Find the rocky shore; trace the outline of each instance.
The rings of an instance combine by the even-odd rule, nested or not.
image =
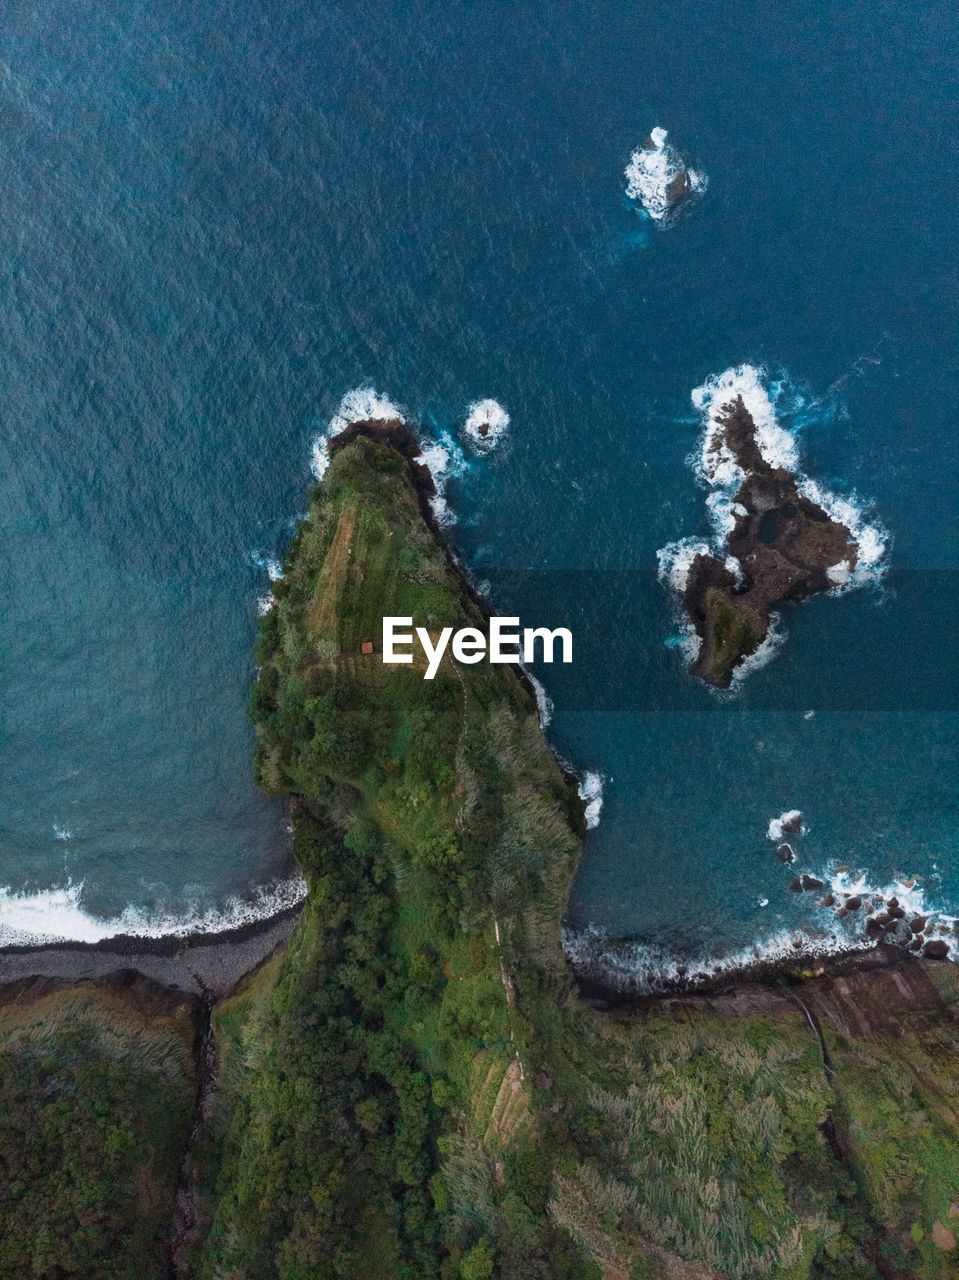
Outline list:
[[[677,976],[660,974],[652,987],[631,987],[628,983],[613,981],[598,968],[587,965],[571,966],[579,996],[596,1011],[640,1011],[668,1005],[676,1001],[705,1004],[728,1013],[760,1012],[783,1003],[786,989],[845,979],[855,975],[870,975],[887,971],[896,973],[917,964],[927,973],[948,962],[948,950],[933,949],[927,954],[917,953],[891,942],[882,941],[866,946],[851,946],[817,955],[808,953],[771,960],[758,958],[751,962],[711,972],[685,969]]]

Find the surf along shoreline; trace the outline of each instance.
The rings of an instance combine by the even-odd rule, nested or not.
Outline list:
[[[0,989],[35,978],[77,982],[131,972],[166,987],[206,999],[221,999],[288,940],[299,917],[302,901],[237,926],[221,930],[147,936],[120,934],[92,942],[52,938],[48,941],[0,944]],[[860,970],[897,969],[917,958],[898,945],[868,940],[817,948],[814,936],[805,939],[794,955],[758,959],[703,973],[701,963],[690,975],[656,974],[653,987],[634,987],[596,963],[578,962],[564,945],[564,956],[580,997],[596,1009],[638,1009],[668,999],[730,995],[742,986],[773,989],[822,976],[839,976]],[[442,546],[450,565],[484,618],[490,618],[490,604],[475,588],[445,538],[430,503],[437,490],[415,435],[400,419],[352,422],[327,444],[332,455],[362,435],[388,445],[406,461],[418,498],[422,518]],[[583,778],[559,759],[567,785],[578,791]],[[518,667],[516,674],[534,704],[537,693],[527,673]],[[585,801],[580,797],[581,840],[586,834]],[[629,940],[608,940],[613,948]]]
[[[131,971],[164,987],[171,988],[202,998],[221,998],[229,994],[246,975],[258,967],[288,939],[298,919],[302,903],[226,930],[163,935],[158,937],[124,934],[92,942],[63,940],[26,944],[6,944],[0,947],[0,988],[30,978],[47,978],[78,982]]]

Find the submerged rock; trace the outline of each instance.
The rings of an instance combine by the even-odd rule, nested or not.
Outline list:
[[[506,434],[510,421],[509,415],[500,403],[492,399],[485,399],[471,404],[463,429],[467,440],[480,452],[489,452]]]

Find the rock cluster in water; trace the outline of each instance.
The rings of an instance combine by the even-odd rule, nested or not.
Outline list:
[[[823,892],[827,885],[819,877],[806,873],[791,877],[788,886],[790,892],[822,894],[816,905],[825,908],[831,908],[838,919],[846,921],[871,941],[895,944],[931,959],[947,959],[952,946],[946,939],[952,931],[933,912],[907,911],[894,894],[888,897],[877,891],[844,892],[840,890]],[[799,838],[805,833],[801,813],[796,810],[771,823],[771,828]],[[775,853],[781,862],[792,863],[797,855],[790,844],[780,844]],[[915,880],[899,881],[905,887],[914,888]],[[836,871],[849,871],[844,865]]]
[[[954,932],[931,911],[908,910],[901,906],[898,897],[872,890],[826,891],[826,882],[806,872],[790,878],[788,886],[790,893],[817,893],[816,905],[833,909],[836,919],[848,921],[849,927],[872,942],[889,942],[921,954],[929,960],[946,960],[952,947],[946,940]],[[802,813],[796,808],[772,820],[767,835],[774,841],[788,834],[801,851],[805,830]],[[792,844],[779,844],[775,854],[782,863],[794,863],[797,855]],[[914,888],[914,879],[898,882],[905,888]],[[836,872],[848,872],[849,867],[837,867]],[[794,946],[803,946],[800,940]]]
[[[694,557],[685,585],[685,608],[701,642],[691,672],[717,688],[729,688],[735,668],[762,645],[770,629],[772,608],[785,601],[800,599],[836,586],[836,567],[855,569],[859,550],[849,528],[801,493],[795,475],[766,461],[757,442],[755,423],[740,395],[721,409],[717,419],[720,428],[709,447],[718,453],[725,446],[745,475],[731,508],[734,523],[726,538],[725,558],[702,552]]]
[[[690,168],[681,156],[667,141],[667,131],[657,127],[652,130],[641,147],[633,153],[626,171],[627,195],[638,203],[657,224],[666,225],[676,211],[694,195],[704,190],[706,185],[706,176]]]

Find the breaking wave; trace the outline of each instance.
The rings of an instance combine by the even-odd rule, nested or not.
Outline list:
[[[675,954],[655,945],[611,938],[600,926],[589,925],[579,929],[563,926],[563,947],[567,958],[576,975],[598,981],[617,991],[641,994],[658,994],[678,985],[715,979],[725,973],[735,973],[764,963],[773,964],[802,957],[828,957],[852,950],[866,950],[874,944],[867,939],[853,939],[837,921],[831,930],[815,937],[787,929],[719,958],[705,954],[677,958]]]
[[[587,830],[592,830],[599,826],[601,813],[603,805],[603,780],[602,775],[596,772],[587,772],[580,783],[579,790],[579,795],[586,805],[584,814]]]
[[[259,888],[248,898],[232,897],[215,907],[194,906],[183,911],[150,914],[131,906],[118,915],[107,919],[91,915],[82,904],[83,882],[31,893],[19,893],[0,886],[0,946],[40,945],[55,942],[98,942],[123,935],[146,938],[179,937],[196,934],[213,935],[265,920],[299,904],[306,897],[306,883],[298,874],[286,880]]]
[[[353,423],[368,421],[386,422],[397,421],[409,426],[407,410],[369,385],[363,385],[346,393],[332,419],[320,429],[311,442],[310,457],[311,472],[315,480],[322,480],[329,465],[329,445],[331,440]],[[462,475],[468,466],[465,456],[450,434],[444,431],[434,439],[417,433],[422,461],[430,471],[437,491],[430,503],[438,525],[445,526],[456,521],[445,496],[445,485],[451,478]]]
[[[784,839],[785,833],[784,828],[788,826],[794,826],[797,821],[802,822],[802,813],[798,810],[790,810],[783,813],[776,818],[770,820],[767,830],[767,836],[770,840],[779,842]],[[799,834],[805,834],[806,828],[801,825]]]
[[[405,410],[381,394],[370,385],[363,385],[349,391],[344,395],[336,412],[330,421],[320,430],[311,443],[311,473],[317,481],[322,479],[329,464],[329,442],[353,423],[367,421],[396,421],[405,422]]]
[[[668,132],[661,128],[653,128],[645,146],[634,151],[625,172],[627,181],[626,195],[640,205],[654,222],[664,226],[679,204],[704,191],[707,185],[706,175],[689,168],[679,153],[667,142]]]
[[[448,432],[442,430],[436,439],[420,438],[421,461],[428,467],[437,491],[429,501],[439,527],[446,527],[455,522],[456,517],[449,505],[446,495],[446,486],[450,479],[462,476],[468,468],[468,462],[460,447]]]
[[[464,433],[471,445],[481,452],[487,452],[494,448],[503,438],[508,430],[510,418],[503,406],[493,399],[485,399],[471,404],[463,428]]]
[[[271,584],[280,580],[283,575],[283,567],[279,561],[254,551],[251,556],[254,565],[266,574]],[[273,604],[274,599],[272,591],[259,593],[256,600],[258,615],[262,617],[269,611]]]
[[[871,949],[878,938],[904,948],[919,938],[923,947],[931,941],[947,942],[950,960],[959,963],[959,917],[950,909],[935,902],[917,877],[903,876],[885,884],[872,881],[867,873],[838,866],[820,873],[823,890],[810,895],[810,920],[806,926],[783,929],[723,955],[702,953],[680,956],[652,943],[613,938],[602,927],[590,924],[580,928],[563,925],[563,947],[574,972],[619,991],[652,994],[765,965],[806,958],[823,960],[846,953]],[[870,937],[865,924],[871,917],[888,909],[893,902],[904,912],[898,932]],[[782,823],[801,815],[792,810],[769,822],[769,839],[782,839]],[[840,917],[837,913],[849,899],[859,899],[860,906]],[[922,923],[921,930],[909,928],[910,922]],[[769,905],[765,898],[758,905]]]
[[[533,688],[536,697],[540,726],[543,730],[548,726],[552,719],[554,711],[554,703],[547,693],[542,683],[527,668],[524,663],[520,662],[520,666]]]

